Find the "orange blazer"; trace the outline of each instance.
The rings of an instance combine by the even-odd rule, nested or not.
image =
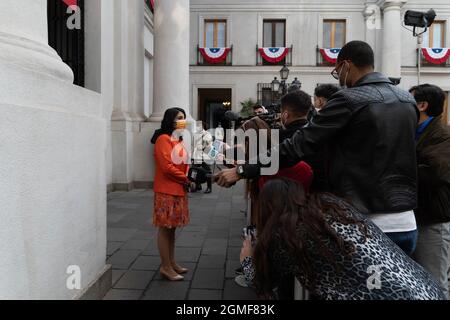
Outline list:
[[[184,184],[188,182],[187,174],[190,166],[187,164],[187,153],[180,141],[173,141],[169,135],[164,134],[159,136],[155,144],[154,150],[155,168],[154,187],[153,185],[154,192],[162,193],[177,196],[182,196],[186,195]],[[172,159],[172,153],[175,147],[176,148],[174,154],[178,155],[178,159],[183,159],[182,163],[176,164]]]

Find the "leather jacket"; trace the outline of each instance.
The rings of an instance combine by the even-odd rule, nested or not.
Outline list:
[[[393,85],[391,81],[382,74],[373,72],[363,77],[352,88],[344,89],[334,94],[324,109],[311,119],[310,124],[296,132],[291,139],[287,139],[279,145],[280,166],[285,167],[314,156],[325,143],[329,146],[329,160],[328,175],[330,191],[349,200],[363,213],[392,213],[413,210],[417,204],[417,177],[415,135],[419,113],[413,95]]]

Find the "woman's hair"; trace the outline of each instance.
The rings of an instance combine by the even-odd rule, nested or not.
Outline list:
[[[183,114],[186,119],[186,114],[184,110],[180,108],[176,107],[172,108],[170,108],[165,111],[162,122],[161,123],[161,130],[165,133],[171,135],[175,129],[174,126],[174,122],[179,112],[183,113]]]
[[[174,107],[166,110],[164,114],[160,129],[156,130],[151,140],[152,143],[155,144],[158,137],[164,134],[167,134],[171,136],[173,132],[175,129],[174,125],[175,119],[180,111],[184,116],[186,119],[186,114],[184,110],[182,108]],[[180,137],[180,140],[182,140],[182,137]]]
[[[312,288],[315,282],[313,269],[314,263],[307,251],[308,242],[314,244],[317,250],[315,254],[338,267],[334,258],[337,253],[347,257],[351,256],[355,250],[354,245],[348,243],[334,230],[326,219],[326,215],[331,216],[331,221],[346,224],[356,224],[364,235],[367,236],[367,228],[363,222],[351,217],[347,212],[345,206],[336,201],[332,200],[337,198],[332,195],[326,197],[322,194],[307,194],[301,184],[293,180],[285,178],[271,180],[266,183],[259,196],[259,212],[257,224],[258,238],[254,253],[255,277],[254,281],[258,292],[269,297],[276,284],[278,276],[272,268],[271,255],[270,250],[274,250],[274,241],[280,241],[283,248],[287,250],[286,254],[293,258],[305,277],[308,289]]]
[[[243,123],[242,128],[244,131],[251,130],[255,130],[257,134],[257,153],[260,153],[259,147],[260,141],[259,142],[260,137],[258,133],[259,130],[267,130],[267,141],[266,143],[268,151],[271,147],[271,130],[269,125],[264,121],[258,117],[254,117],[249,120]],[[254,179],[252,180],[247,180],[246,185],[246,194],[249,195],[252,201],[251,212],[251,223],[255,225],[257,218],[259,212],[257,199],[259,194],[258,179]],[[245,144],[245,149],[246,161],[248,161],[249,149],[248,141]]]

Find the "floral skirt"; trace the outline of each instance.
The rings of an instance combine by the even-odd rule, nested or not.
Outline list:
[[[177,196],[155,192],[154,197],[153,225],[157,227],[172,228],[185,227],[189,222],[189,213],[188,200],[187,195],[183,196]]]

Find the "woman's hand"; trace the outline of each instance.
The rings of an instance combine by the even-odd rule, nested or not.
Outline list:
[[[242,263],[243,260],[247,257],[251,257],[253,256],[252,237],[249,235],[248,235],[243,242],[243,245],[241,249],[240,256],[240,262]]]

